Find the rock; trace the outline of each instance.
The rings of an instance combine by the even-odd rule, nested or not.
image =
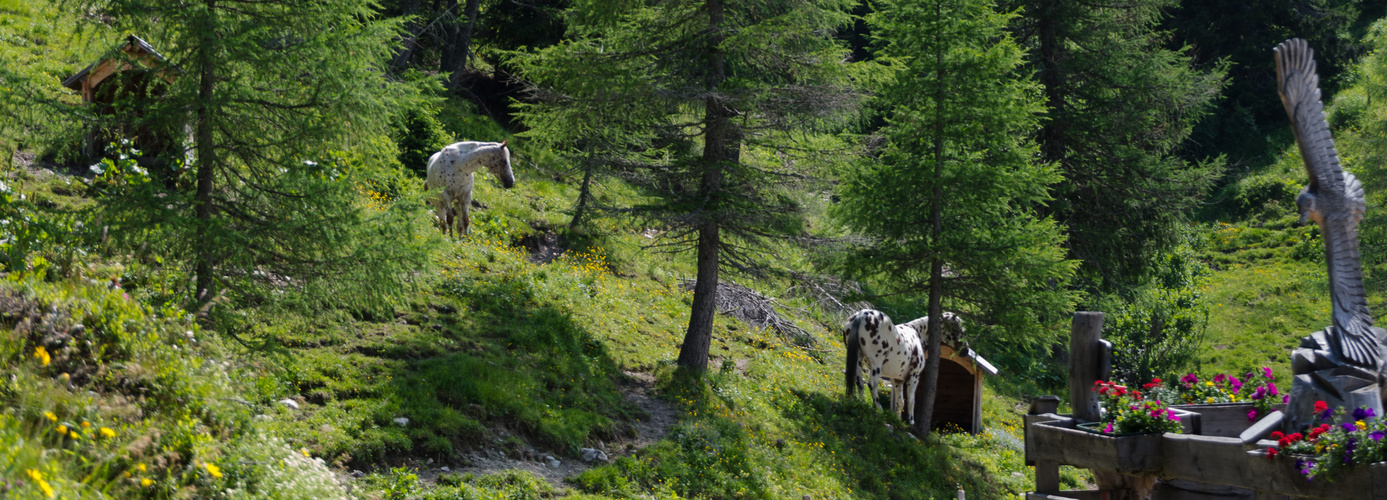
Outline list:
[[[889,424],[884,424],[887,431],[891,431],[893,430],[893,426]]]
[[[292,399],[286,398],[279,401],[278,402],[283,405],[291,409],[296,410],[300,408],[299,404]]]
[[[443,466],[439,469],[443,472],[449,472],[450,470],[450,468],[446,466]]]
[[[365,473],[359,470],[354,470],[351,472],[351,476],[355,478],[361,478],[365,476]]]
[[[435,459],[429,458],[426,460],[426,464],[429,465],[433,464]]]
[[[580,451],[581,458],[586,462],[600,462],[605,463],[609,461],[608,456],[601,450],[590,448],[582,448]]]
[[[399,417],[392,420],[396,425],[405,426],[409,424],[409,419],[404,417]]]
[[[1023,478],[1026,476],[1023,473],[1019,472],[1013,472],[1010,474],[1014,477]]]
[[[547,465],[550,467],[556,468],[560,466],[561,462],[558,460],[548,456]]]

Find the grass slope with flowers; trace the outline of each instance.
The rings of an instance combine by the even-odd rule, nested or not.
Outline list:
[[[568,249],[550,263],[536,263],[520,243],[563,221],[552,209],[572,200],[572,187],[522,166],[515,190],[502,190],[489,178],[479,182],[477,197],[490,207],[475,214],[473,236],[446,244],[437,256],[440,269],[420,282],[416,293],[390,317],[224,305],[218,316],[238,318],[233,329],[204,328],[185,310],[148,305],[160,291],[139,286],[147,265],[94,251],[76,261],[69,276],[57,276],[43,263],[71,250],[56,242],[29,255],[30,269],[0,281],[0,351],[9,375],[0,397],[0,489],[15,497],[152,497],[532,498],[540,496],[751,498],[817,497],[944,498],[963,488],[976,498],[1012,498],[1031,488],[1031,471],[1023,465],[1018,389],[1000,379],[985,392],[983,435],[948,434],[937,444],[924,444],[904,434],[900,420],[841,396],[841,347],[834,315],[816,310],[808,297],[783,296],[777,310],[812,333],[813,340],[787,338],[719,314],[716,322],[710,372],[702,382],[681,378],[673,368],[691,298],[677,280],[693,273],[686,256],[648,252],[643,229],[600,220],[592,232],[567,234]],[[615,461],[583,472],[556,486],[524,470],[485,476],[445,474],[428,483],[418,479],[444,463],[466,468],[469,451],[490,448],[510,452],[532,448],[574,461],[577,449],[604,443]],[[11,167],[6,210],[32,218],[57,217],[82,203],[79,178]],[[679,414],[666,438],[642,449],[624,448],[645,413],[623,395],[636,382],[630,374],[652,374],[659,393]],[[773,297],[789,284],[768,278],[742,282]],[[609,196],[637,196],[618,185],[604,192]],[[351,468],[371,471],[362,479],[345,478]],[[772,249],[796,260],[793,246]],[[1072,487],[1083,481],[1072,471],[1065,476]],[[125,289],[110,289],[111,277],[125,282]],[[51,200],[53,209],[33,204],[34,199]]]
[[[651,252],[648,228],[599,219],[582,232],[564,232],[577,188],[544,152],[517,150],[517,188],[504,191],[481,175],[475,198],[488,206],[474,213],[472,236],[436,245],[435,268],[419,274],[414,292],[388,315],[225,302],[195,313],[170,305],[164,285],[189,278],[160,261],[113,252],[84,230],[91,174],[64,155],[23,146],[5,158],[0,209],[9,236],[0,245],[13,269],[0,282],[0,498],[628,498],[643,495],[674,498],[953,498],[959,488],[974,498],[1015,498],[1033,487],[1032,471],[1023,464],[1020,396],[1040,391],[1027,381],[995,378],[984,391],[984,434],[948,434],[928,445],[908,436],[897,418],[841,396],[840,314],[819,310],[813,298],[792,294],[786,278],[733,279],[777,300],[778,312],[811,334],[794,339],[720,315],[716,319],[710,371],[702,381],[680,377],[674,368],[691,298],[679,280],[694,275],[691,256]],[[56,78],[90,60],[102,48],[77,45],[76,15],[49,3],[0,0],[3,60],[34,62],[23,69]],[[439,474],[441,464],[464,469],[475,452],[537,450],[574,462],[578,448],[605,445],[613,461],[554,483],[522,469],[483,474]],[[627,394],[649,379],[677,416],[664,438],[643,448],[627,447],[647,414]],[[438,119],[452,138],[509,139],[500,127],[453,101],[438,108]],[[813,271],[809,251],[787,244],[768,249],[786,269]],[[617,181],[602,181],[601,202],[628,203],[643,195]],[[524,246],[559,240],[559,258],[540,264]],[[363,192],[362,210],[380,210],[391,198]],[[821,216],[823,200],[807,196],[812,221]],[[1064,474],[1066,487],[1078,487],[1084,478],[1072,470]]]

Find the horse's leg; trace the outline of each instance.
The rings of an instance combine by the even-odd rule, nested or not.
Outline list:
[[[474,174],[469,174],[466,176],[467,184],[460,194],[462,230],[463,234],[470,234],[470,206],[472,198],[472,194]]]
[[[881,410],[882,407],[877,396],[877,391],[881,378],[882,368],[880,360],[873,358],[872,363],[871,374],[867,389],[874,406],[877,410]]]

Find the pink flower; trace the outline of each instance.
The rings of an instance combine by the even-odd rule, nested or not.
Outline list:
[[[1247,414],[1248,420],[1251,421],[1255,421],[1258,415],[1258,412],[1255,408],[1250,410]]]
[[[1113,422],[1108,422],[1107,425],[1104,430],[1105,433],[1112,433],[1113,431]]]
[[[1266,378],[1273,378],[1272,369],[1271,367],[1263,367],[1262,369]]]

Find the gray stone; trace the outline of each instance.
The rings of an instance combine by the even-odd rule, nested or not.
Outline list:
[[[609,461],[608,456],[601,450],[590,448],[582,448],[580,451],[581,458],[586,462],[600,462],[605,463]]]
[[[360,478],[365,476],[365,473],[359,470],[354,470],[351,472],[351,476],[355,478]]]
[[[561,465],[560,461],[551,457],[548,457],[547,463],[549,467],[557,468]]]
[[[410,420],[404,417],[399,417],[392,420],[395,424],[402,426],[407,426]]]
[[[292,399],[286,398],[279,401],[278,402],[283,405],[291,409],[296,410],[300,408],[300,405]]]

